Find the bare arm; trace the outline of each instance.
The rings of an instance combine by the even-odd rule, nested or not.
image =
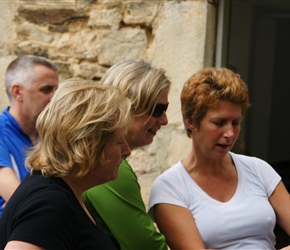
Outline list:
[[[15,174],[12,168],[6,167],[0,167],[0,196],[7,202],[10,198],[18,186],[19,186],[20,182],[16,175]]]
[[[280,181],[276,188],[270,197],[269,200],[272,206],[275,211],[278,223],[285,232],[290,236],[290,196],[287,190],[282,181]]]
[[[281,249],[282,250],[290,250],[290,246],[288,246]]]
[[[190,250],[199,249],[205,249],[205,247],[199,232],[197,228],[193,217],[190,211],[186,208],[174,205],[168,204],[158,204],[153,207],[154,211],[154,215],[159,229],[165,236],[168,244],[171,250],[185,250],[192,249]]]
[[[8,249],[13,250],[11,249],[16,250],[26,249],[35,250],[43,250],[45,249],[38,246],[25,242],[19,241],[9,241],[5,247],[5,250],[10,250]]]

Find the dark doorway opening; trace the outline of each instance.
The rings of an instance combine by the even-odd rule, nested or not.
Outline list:
[[[238,145],[235,150],[242,153],[255,156],[265,160],[272,165],[281,176],[284,183],[290,192],[290,110],[290,79],[289,75],[290,69],[290,1],[264,0],[231,0],[229,8],[229,25],[227,58],[224,66],[230,67],[238,72],[249,86],[251,106],[246,114]],[[275,230],[277,238],[277,243],[276,248],[280,248],[290,244],[289,236],[284,233],[278,225]]]

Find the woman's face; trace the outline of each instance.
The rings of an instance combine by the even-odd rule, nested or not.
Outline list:
[[[138,147],[139,147],[151,144],[153,141],[153,139],[157,132],[163,125],[167,125],[168,121],[166,113],[164,111],[160,117],[153,117],[146,114],[145,114],[141,116],[135,116],[133,121],[131,125],[128,130],[128,133],[126,137],[127,141],[129,145],[132,150]],[[158,96],[157,104],[168,104],[168,95],[169,89],[164,89],[161,93],[159,97]]]
[[[98,165],[96,168],[93,176],[95,176],[97,183],[100,184],[116,179],[118,176],[119,165],[121,164],[123,158],[128,156],[132,153],[129,147],[125,138],[127,132],[127,128],[123,128],[116,131],[111,139],[106,145],[104,150],[105,156],[105,162]]]
[[[195,150],[209,158],[220,159],[224,158],[233,146],[239,136],[242,117],[242,110],[240,106],[236,104],[232,103],[228,101],[220,101],[217,106],[209,108],[205,115],[201,121],[198,128],[192,126],[192,136]]]

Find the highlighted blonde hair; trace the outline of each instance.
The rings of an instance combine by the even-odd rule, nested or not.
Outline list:
[[[26,164],[33,170],[41,170],[44,175],[62,177],[69,175],[80,177],[84,176],[97,167],[98,163],[104,161],[104,147],[112,137],[116,130],[127,126],[131,119],[131,102],[120,89],[110,86],[100,85],[90,80],[78,79],[74,78],[65,81],[60,85],[52,99],[39,116],[37,120],[36,127],[39,134],[39,142],[32,150],[26,160]]]
[[[101,84],[110,85],[118,87],[127,93],[127,97],[131,100],[132,104],[132,109],[134,113],[140,115],[147,114],[152,115],[154,109],[157,103],[158,98],[162,91],[170,87],[171,82],[166,76],[163,69],[153,67],[149,62],[143,59],[128,59],[115,64],[107,71],[100,81]]]

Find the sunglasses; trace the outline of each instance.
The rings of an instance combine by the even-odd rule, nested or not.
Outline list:
[[[166,104],[156,104],[156,105],[151,116],[156,118],[161,117],[164,112],[166,112],[166,111],[168,107],[168,103]]]

